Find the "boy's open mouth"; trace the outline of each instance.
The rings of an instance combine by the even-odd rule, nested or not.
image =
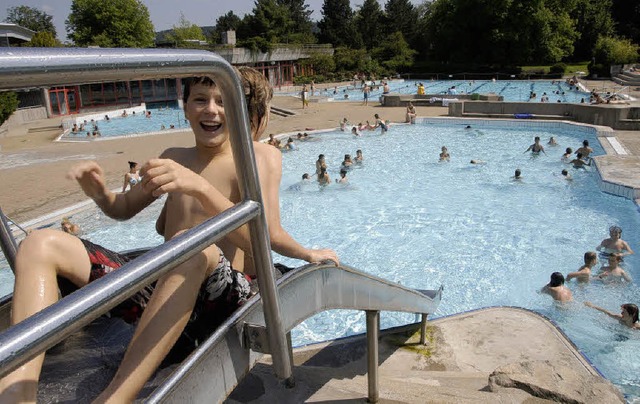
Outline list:
[[[206,123],[204,122],[200,122],[200,126],[206,131],[214,132],[218,130],[223,125],[220,123],[210,122]]]

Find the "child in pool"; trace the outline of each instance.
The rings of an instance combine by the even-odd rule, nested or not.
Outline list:
[[[630,255],[634,254],[634,252],[626,241],[622,240],[621,237],[622,229],[618,226],[611,226],[609,229],[610,238],[604,239],[596,249],[596,250],[606,254],[613,253],[617,253],[623,256]]]
[[[593,267],[597,264],[597,253],[590,251],[584,254],[584,264],[576,271],[568,274],[566,278],[567,282],[575,278],[577,282],[582,283],[589,282],[591,275],[591,271]]]
[[[635,329],[640,329],[639,316],[639,311],[638,307],[634,304],[629,303],[621,305],[621,313],[617,314],[609,311],[601,307],[595,305],[587,301],[584,305],[602,312],[613,318],[618,320],[624,325],[630,328]]]

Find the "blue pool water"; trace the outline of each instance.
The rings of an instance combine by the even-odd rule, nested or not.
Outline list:
[[[583,98],[589,103],[589,92],[576,91],[576,86],[572,90],[567,83],[557,81],[552,84],[551,80],[536,80],[532,81],[512,80],[499,80],[495,81],[487,80],[446,80],[432,81],[398,80],[389,82],[391,93],[410,94],[417,94],[417,83],[422,82],[425,87],[426,94],[435,95],[444,95],[448,98],[455,98],[455,95],[446,95],[451,86],[455,86],[457,94],[471,94],[475,93],[484,94],[492,93],[504,97],[504,101],[519,102],[540,102],[541,98],[544,93],[549,97],[549,102],[580,103]],[[335,101],[363,101],[363,94],[359,82],[357,87],[345,86],[323,90],[314,92],[316,97],[331,98]],[[382,93],[382,86],[371,91],[369,102],[376,102]],[[530,98],[531,92],[537,93],[537,98]],[[298,93],[291,92],[287,94],[299,96]]]
[[[130,115],[126,117],[114,117],[107,121],[103,119],[96,121],[100,133],[102,138],[116,137],[168,130],[170,130],[172,124],[175,129],[189,129],[189,124],[185,120],[184,111],[179,108],[149,109],[152,113],[150,118],[146,118],[143,114]],[[84,131],[77,133],[69,133],[62,138],[67,139],[78,139],[82,140],[87,138],[86,131],[94,131],[90,121],[86,126]]]
[[[539,291],[554,270],[566,274],[580,267],[584,252],[593,250],[607,234],[607,228],[615,223],[623,228],[623,237],[640,254],[640,217],[633,202],[598,191],[597,172],[576,170],[559,161],[565,147],[576,148],[587,138],[599,155],[603,153],[593,132],[587,128],[559,129],[561,124],[550,124],[548,129],[537,129],[535,122],[519,123],[519,128],[504,122],[465,121],[458,124],[442,125],[440,120],[429,120],[419,125],[392,125],[387,135],[367,131],[360,139],[338,131],[314,136],[321,140],[298,143],[298,150],[283,154],[281,205],[283,226],[306,247],[333,247],[345,264],[421,290],[446,287],[437,317],[483,307],[501,305],[526,307],[553,319],[591,361],[631,399],[640,397],[639,333],[633,333],[605,315],[582,305],[585,299],[616,312],[622,302],[640,303],[638,255],[628,257],[623,265],[635,281],[629,285],[611,285],[596,281],[584,286],[570,285],[576,301],[560,306]],[[117,223],[92,212],[81,222],[87,238],[118,250],[159,243],[151,220],[161,207],[157,202],[144,217],[134,219],[134,224]],[[292,330],[295,346],[365,332],[364,312],[334,310],[317,315]],[[306,172],[314,174],[317,155],[324,153],[332,180],[338,177],[339,165],[346,153],[353,155],[362,148],[366,162],[349,173],[350,186],[331,185],[321,190],[314,182],[298,191],[288,190]],[[544,144],[553,135],[561,145],[547,148],[547,155],[534,157],[523,151],[533,142],[533,136],[541,136]],[[415,321],[415,316],[401,313],[381,313],[382,328]],[[441,146],[447,146],[452,157],[449,163],[437,162]],[[567,168],[575,179],[570,184],[559,176],[562,169]],[[274,261],[294,266],[301,262],[276,255]],[[522,169],[523,182],[511,181],[515,168]],[[471,158],[487,162],[477,166],[469,164]],[[469,122],[473,129],[463,129]]]

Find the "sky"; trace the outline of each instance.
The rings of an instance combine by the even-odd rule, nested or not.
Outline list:
[[[152,22],[156,31],[170,29],[179,22],[180,12],[184,13],[187,20],[200,26],[213,26],[218,17],[232,11],[240,17],[252,11],[254,6],[254,0],[182,0],[178,1],[166,0],[141,0],[146,5],[149,11]],[[57,30],[58,38],[64,42],[66,38],[65,22],[70,12],[72,0],[0,0],[0,21],[4,21],[7,16],[7,8],[24,5],[36,8],[53,16],[53,22]],[[312,20],[319,20],[323,17],[321,13],[323,0],[307,0],[306,3],[313,12],[311,16]],[[354,10],[363,3],[363,0],[350,0],[351,5]],[[421,0],[411,0],[414,5],[420,4]],[[387,0],[379,0],[382,8]]]

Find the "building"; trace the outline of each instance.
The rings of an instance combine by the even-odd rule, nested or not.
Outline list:
[[[16,24],[6,23],[0,23],[0,47],[6,47],[19,46],[26,42],[29,42],[33,36],[36,32],[23,27]]]

